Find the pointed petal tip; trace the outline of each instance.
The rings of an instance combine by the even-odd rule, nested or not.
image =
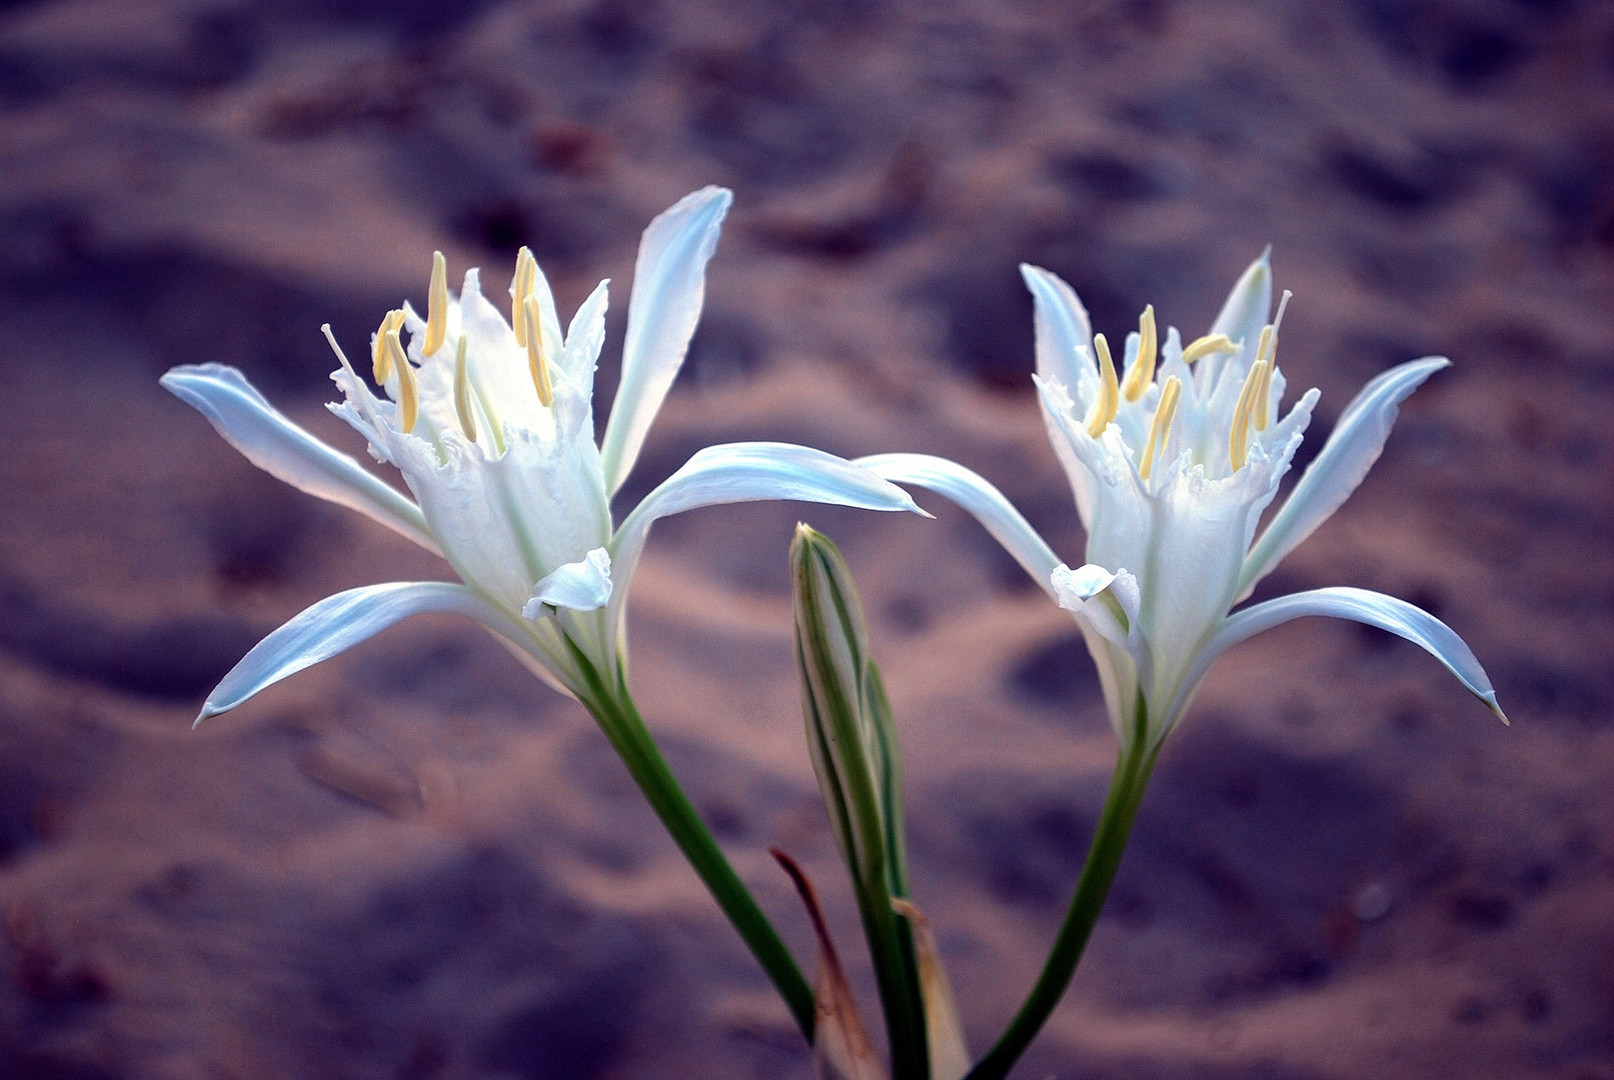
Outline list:
[[[1474,695],[1498,717],[1505,726],[1512,726],[1509,719],[1499,704],[1497,694],[1493,691]]]

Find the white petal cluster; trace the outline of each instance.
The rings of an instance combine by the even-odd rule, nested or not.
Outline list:
[[[1401,365],[1375,379],[1344,412],[1328,442],[1259,538],[1256,530],[1300,444],[1319,394],[1309,390],[1282,414],[1285,382],[1275,359],[1283,306],[1271,322],[1272,292],[1269,260],[1264,254],[1242,274],[1208,333],[1184,346],[1175,327],[1158,344],[1152,307],[1127,339],[1119,370],[1102,335],[1093,335],[1086,312],[1072,288],[1047,270],[1021,267],[1036,306],[1038,396],[1054,448],[1067,473],[1088,538],[1083,567],[1064,566],[989,482],[958,465],[922,455],[890,454],[860,460],[889,480],[934,489],[973,513],[1059,603],[1075,615],[1098,665],[1112,722],[1122,739],[1158,745],[1180,717],[1211,663],[1229,646],[1275,624],[1306,615],[1330,615],[1377,625],[1426,647],[1499,716],[1495,694],[1478,661],[1454,632],[1428,614],[1392,597],[1350,588],[1317,589],[1228,614],[1275,565],[1341,505],[1379,457],[1401,401],[1447,360],[1435,356]]]
[[[583,696],[591,679],[610,684],[621,678],[624,598],[649,528],[658,517],[706,505],[775,498],[918,512],[905,492],[860,466],[810,448],[771,442],[706,447],[654,491],[615,529],[608,504],[633,467],[648,430],[684,360],[703,303],[706,274],[732,194],[715,186],[693,193],[653,220],[641,241],[629,309],[619,390],[601,444],[594,437],[592,382],[604,339],[607,282],[598,285],[563,332],[550,288],[532,255],[523,248],[510,289],[510,319],[483,294],[478,271],[469,270],[457,297],[447,287],[445,259],[435,255],[425,319],[408,305],[387,314],[371,342],[369,371],[375,390],[330,337],[342,366],[332,375],[344,398],[330,407],[365,439],[372,457],[399,470],[412,500],[279,414],[235,369],[218,365],[178,366],[163,377],[163,385],[203,413],[223,437],[264,470],[303,490],[360,511],[446,558],[464,584],[398,583],[354,589],[318,603],[266,638],[224,679],[203,708],[203,717],[228,710],[281,678],[341,651],[403,618],[424,611],[455,611],[482,621],[557,689]]]

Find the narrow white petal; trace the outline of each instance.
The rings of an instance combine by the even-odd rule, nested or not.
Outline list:
[[[822,451],[791,444],[754,442],[717,445],[699,450],[687,463],[645,497],[616,531],[612,546],[615,581],[608,620],[612,634],[620,634],[620,615],[631,578],[651,525],[659,518],[705,506],[760,500],[785,500],[821,503],[884,511],[907,511],[924,515],[906,492],[859,465]]]
[[[405,618],[427,612],[453,612],[479,620],[501,635],[508,636],[507,620],[463,585],[436,582],[407,582],[367,586],[332,595],[308,608],[262,640],[223,679],[207,699],[197,721],[229,711],[276,682],[349,649]]]
[[[705,268],[716,247],[722,222],[732,200],[732,193],[724,188],[708,187],[689,195],[656,218],[646,229],[639,248],[625,334],[621,381],[601,447],[608,492],[614,495],[633,467],[647,432],[683,362],[704,301]]]
[[[1240,580],[1239,597],[1247,596],[1253,586],[1340,507],[1365,477],[1381,453],[1395,421],[1399,404],[1432,374],[1450,364],[1444,357],[1428,357],[1400,365],[1376,377],[1361,391],[1341,415],[1329,439],[1247,556]]]
[[[1252,347],[1267,321],[1271,306],[1272,285],[1269,248],[1248,266],[1235,284],[1210,329],[1209,334],[1224,334],[1235,343],[1249,343]]]
[[[1287,621],[1307,616],[1324,616],[1352,620],[1383,629],[1419,645],[1441,662],[1469,691],[1506,722],[1490,680],[1472,651],[1454,631],[1430,614],[1409,603],[1381,593],[1349,587],[1332,587],[1283,596],[1251,607],[1229,617],[1205,647],[1185,685],[1191,689],[1218,656],[1230,646]]]
[[[919,454],[893,453],[860,458],[853,463],[869,469],[890,482],[919,486],[944,496],[975,517],[1038,584],[1057,599],[1051,577],[1061,561],[999,490],[972,470],[944,458]]]
[[[357,511],[393,529],[434,553],[438,550],[418,506],[353,460],[314,437],[271,406],[236,368],[216,364],[177,366],[160,378],[161,385],[203,414],[221,436],[255,465],[293,487]]]
[[[1024,281],[1033,297],[1037,372],[1042,379],[1055,381],[1074,390],[1094,378],[1091,357],[1092,332],[1088,314],[1074,290],[1054,273],[1028,264],[1021,264],[1020,269]]]
[[[522,609],[522,616],[533,621],[552,613],[557,607],[587,612],[606,606],[612,591],[610,555],[604,548],[595,548],[582,560],[561,566],[538,582],[531,598]]]

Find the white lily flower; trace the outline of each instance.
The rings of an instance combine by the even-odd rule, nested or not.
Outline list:
[[[1403,364],[1374,378],[1342,414],[1327,443],[1257,540],[1256,529],[1300,443],[1319,394],[1311,389],[1282,416],[1279,408],[1286,385],[1275,360],[1283,303],[1271,323],[1271,270],[1265,254],[1244,271],[1208,334],[1184,346],[1174,328],[1159,343],[1151,306],[1127,340],[1120,372],[1103,335],[1092,335],[1086,312],[1074,291],[1057,276],[1033,266],[1021,266],[1036,309],[1038,391],[1049,435],[1069,477],[1087,535],[1086,564],[1075,570],[1062,563],[1003,496],[983,478],[955,463],[925,455],[889,454],[859,460],[889,480],[936,490],[976,516],[1053,598],[1076,616],[1100,672],[1109,714],[1123,745],[1153,751],[1176,723],[1211,665],[1228,647],[1270,627],[1310,614],[1347,618],[1391,631],[1425,648],[1506,722],[1484,669],[1458,635],[1428,613],[1393,597],[1354,588],[1325,588],[1282,597],[1229,614],[1257,583],[1343,503],[1380,455],[1402,400],[1448,360],[1434,356]]]
[[[262,641],[219,683],[198,719],[230,710],[281,678],[343,651],[405,617],[427,611],[456,611],[481,621],[558,690],[584,697],[586,685],[621,685],[624,596],[650,527],[657,518],[701,506],[764,499],[788,499],[920,513],[905,491],[842,459],[807,447],[772,443],[729,444],[701,449],[614,528],[608,503],[631,471],[652,421],[684,359],[702,307],[706,268],[732,197],[726,189],[708,187],[685,198],[651,222],[641,241],[630,300],[620,386],[601,446],[594,440],[591,384],[604,336],[607,282],[594,289],[563,334],[549,286],[529,251],[521,249],[512,286],[510,322],[481,292],[478,271],[469,270],[458,298],[449,293],[442,254],[435,255],[425,320],[407,305],[387,315],[372,340],[370,368],[383,393],[374,393],[324,328],[342,365],[332,376],[345,398],[329,407],[364,436],[375,459],[398,468],[413,500],[279,414],[235,369],[215,364],[175,367],[161,384],[203,413],[222,436],[258,466],[299,489],[362,512],[447,559],[464,583],[420,582],[368,586],[338,594],[312,606]]]

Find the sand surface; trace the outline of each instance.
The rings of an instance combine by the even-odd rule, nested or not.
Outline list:
[[[446,577],[447,567],[378,527],[260,475],[155,382],[175,362],[232,362],[290,414],[355,454],[360,442],[321,408],[332,395],[322,321],[353,351],[401,297],[422,304],[432,249],[502,287],[518,244],[532,245],[568,311],[605,275],[616,285],[598,407],[609,405],[637,233],[655,212],[707,182],[736,189],[699,337],[621,505],[711,441],[798,440],[844,454],[917,449],[954,456],[1002,486],[1065,558],[1080,561],[1081,527],[1033,403],[1031,308],[1015,268],[1024,259],[1064,274],[1112,339],[1149,303],[1189,337],[1203,331],[1239,269],[1270,241],[1279,285],[1294,290],[1281,357],[1292,387],[1322,389],[1312,452],[1358,386],[1393,363],[1434,352],[1457,361],[1408,402],[1388,450],[1361,491],[1263,587],[1263,595],[1341,583],[1385,590],[1427,607],[1460,631],[1487,665],[1514,723],[1505,730],[1414,646],[1344,623],[1302,620],[1227,655],[1167,748],[1109,906],[1066,1001],[1015,1075],[1093,1080],[1614,1080],[1614,486],[1614,7],[1586,0],[1291,3],[625,0],[575,3],[184,0],[44,0],[0,4],[0,686],[0,1077],[30,1079],[808,1077],[811,1061],[783,1010],[580,708],[535,682],[475,625],[434,617],[408,623],[192,732],[189,721],[212,683],[264,633],[325,594],[370,582]],[[798,518],[834,535],[860,578],[905,745],[916,894],[933,921],[977,1052],[1001,1029],[1034,976],[1077,873],[1115,749],[1075,628],[964,514],[924,497],[937,521],[778,504],[701,511],[659,524],[633,590],[633,682],[649,722],[734,861],[805,961],[807,924],[767,847],[790,850],[819,881],[845,952],[856,954],[856,926],[805,751],[790,651],[785,545]]]

